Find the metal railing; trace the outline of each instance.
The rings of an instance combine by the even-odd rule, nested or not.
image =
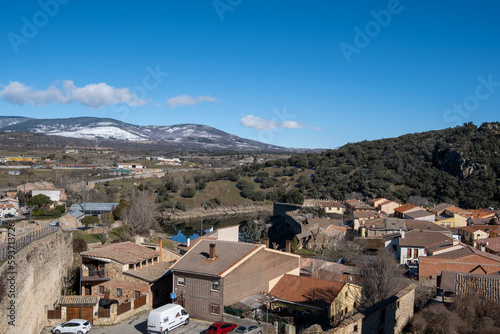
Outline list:
[[[24,235],[20,237],[15,236],[15,232],[11,234],[9,230],[7,241],[0,249],[0,263],[2,262],[11,255],[13,256],[16,253],[21,249],[33,241],[40,239],[44,237],[52,234],[58,230],[58,227],[54,226],[50,226],[37,231],[32,232]],[[8,239],[15,239],[13,241]]]

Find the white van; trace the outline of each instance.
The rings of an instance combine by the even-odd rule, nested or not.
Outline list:
[[[181,306],[177,304],[167,304],[165,305],[150,311],[148,318],[147,327],[147,334],[155,334],[159,333],[166,334],[171,330],[183,324],[186,325],[189,323],[189,315],[185,309]]]

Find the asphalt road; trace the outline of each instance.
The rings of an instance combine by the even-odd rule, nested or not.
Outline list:
[[[116,325],[104,326],[92,326],[90,334],[147,334],[147,318],[150,311],[145,311],[126,320]],[[182,325],[171,331],[172,334],[205,334],[207,329],[211,323],[204,321],[191,319],[187,326]],[[238,319],[238,321],[232,321],[240,325],[248,325],[256,323],[255,321],[246,319]],[[50,334],[52,327],[46,327],[42,332],[42,334]]]

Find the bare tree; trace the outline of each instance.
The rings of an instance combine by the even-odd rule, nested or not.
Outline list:
[[[62,285],[62,290],[63,295],[75,295],[76,291],[74,290],[75,284],[77,280],[79,270],[78,266],[68,270],[67,274],[64,278],[63,276]]]
[[[388,251],[382,248],[378,253],[371,261],[363,263],[359,266],[360,284],[362,287],[362,299],[361,303],[363,307],[369,307],[375,303],[391,296],[403,288],[408,284],[407,280],[404,276],[404,270],[401,265],[397,262],[394,256]]]
[[[122,220],[125,231],[132,236],[149,234],[149,229],[158,229],[158,219],[159,215],[158,206],[155,202],[155,197],[153,194],[146,191],[137,192],[132,189],[130,208],[124,212]]]

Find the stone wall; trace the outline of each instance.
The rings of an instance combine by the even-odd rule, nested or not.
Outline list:
[[[196,219],[202,217],[234,216],[241,214],[253,214],[257,215],[262,214],[271,214],[272,210],[272,207],[268,205],[261,206],[257,205],[247,205],[245,206],[241,206],[221,207],[213,209],[200,209],[202,208],[193,209],[183,212],[184,211],[170,209],[162,212],[163,219],[173,221],[191,219]]]
[[[39,333],[44,326],[47,318],[47,310],[53,309],[61,295],[63,277],[67,274],[67,270],[71,267],[73,261],[72,244],[72,239],[70,234],[60,230],[55,233],[31,243],[14,255],[14,262],[6,260],[0,268],[0,272],[7,288],[7,294],[3,296],[0,305],[0,333],[12,334],[25,333]]]

